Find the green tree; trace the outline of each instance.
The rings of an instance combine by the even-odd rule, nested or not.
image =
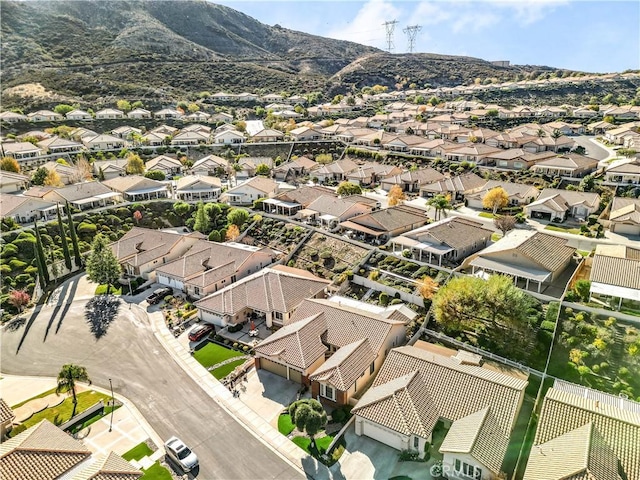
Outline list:
[[[228,224],[235,224],[238,228],[242,228],[242,225],[248,221],[249,217],[249,213],[246,209],[240,208],[231,209],[227,215]]]
[[[38,265],[41,282],[43,289],[50,281],[49,274],[47,265],[48,265],[45,254],[39,229],[37,222],[34,222],[34,226],[36,241],[36,257]],[[43,280],[45,285],[42,285]]]
[[[574,286],[575,291],[583,302],[588,302],[590,297],[590,293],[591,283],[589,280],[583,279],[577,281]]]
[[[506,191],[501,187],[495,187],[490,190],[486,193],[482,199],[482,203],[484,208],[492,210],[493,215],[495,215],[499,209],[500,210],[508,205],[509,197]]]
[[[210,229],[210,224],[208,216],[205,210],[205,206],[203,202],[198,202],[197,209],[195,213],[195,217],[194,230],[206,234]]]
[[[173,206],[173,210],[175,214],[184,219],[188,216],[191,211],[191,205],[185,202],[176,202]]]
[[[315,399],[303,399],[292,403],[289,407],[289,412],[292,421],[296,426],[299,431],[308,433],[312,445],[315,449],[315,441],[314,436],[322,430],[326,425],[328,420],[327,415],[319,401]]]
[[[107,285],[106,296],[110,293],[111,285],[115,284],[121,275],[121,267],[119,262],[108,243],[107,238],[99,233],[92,242],[92,251],[87,260],[86,267],[87,277],[93,282]]]
[[[426,205],[434,209],[435,211],[435,220],[439,220],[442,216],[447,217],[447,211],[452,209],[452,206],[450,202],[450,196],[448,195],[439,194],[427,200]]]
[[[205,211],[209,218],[212,225],[217,225],[219,221],[222,210],[219,204],[215,203],[207,203],[205,206]]]
[[[64,116],[65,115],[75,109],[73,106],[66,104],[57,104],[53,109],[54,112]]]
[[[138,154],[130,154],[128,157],[127,164],[125,168],[127,174],[140,174],[144,173],[145,165],[143,161]]]
[[[130,102],[126,100],[118,100],[116,103],[117,108],[122,111],[126,113],[130,111],[132,108],[132,106]]]
[[[71,257],[68,243],[60,210],[59,205],[57,207],[57,216],[58,226],[60,233],[61,241],[63,250],[65,265],[69,271],[72,267],[71,261]]]
[[[148,178],[159,181],[164,181],[166,177],[164,173],[160,170],[152,170],[147,172],[143,175],[147,178]]]
[[[66,207],[68,224],[70,237],[72,242],[72,246],[74,254],[75,259],[75,263],[77,267],[82,267],[82,259],[78,243],[78,240],[75,228],[74,222],[72,217],[71,208],[68,202],[66,202]]]
[[[18,162],[14,158],[10,157],[3,157],[0,161],[0,170],[5,171],[16,173],[21,173],[21,168]]]
[[[356,184],[346,181],[344,181],[339,184],[337,191],[338,195],[346,196],[358,194],[362,194],[362,190],[360,186]]]
[[[256,167],[255,171],[256,175],[265,176],[269,176],[271,170],[268,165],[264,164],[260,164]]]
[[[134,109],[140,108],[144,108],[144,105],[142,101],[138,100],[139,101],[136,101],[131,104],[131,108]]]
[[[56,393],[71,392],[73,399],[73,408],[71,417],[75,416],[77,404],[76,382],[84,382],[92,384],[85,367],[72,364],[64,364],[58,375],[57,380]]]
[[[48,170],[44,167],[39,167],[34,173],[31,178],[32,185],[36,185],[40,186],[44,185],[44,183],[46,179],[48,174]]]
[[[580,183],[579,188],[582,191],[589,192],[593,191],[593,190],[595,186],[595,178],[594,176],[589,174],[584,177],[583,178]]]

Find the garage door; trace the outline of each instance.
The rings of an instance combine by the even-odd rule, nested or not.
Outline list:
[[[551,213],[549,212],[539,211],[535,210],[531,212],[531,218],[537,219],[550,220],[551,220]]]
[[[402,450],[403,447],[402,442],[402,435],[392,433],[388,430],[382,428],[377,425],[364,420],[363,425],[363,434],[382,443],[398,450]]]
[[[631,235],[640,235],[640,226],[634,225],[617,224],[613,224],[615,229],[611,230],[615,232],[615,233]]]
[[[290,380],[301,384],[302,382],[302,373],[291,369],[289,371]]]
[[[287,378],[287,367],[264,358],[260,358],[260,368],[273,373],[284,378]]]

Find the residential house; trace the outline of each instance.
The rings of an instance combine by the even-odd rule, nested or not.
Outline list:
[[[101,151],[106,150],[118,150],[126,147],[126,141],[120,138],[116,137],[112,135],[105,134],[101,134],[94,137],[87,137],[83,138],[83,142],[85,146],[89,149],[94,151],[99,150]]]
[[[121,119],[125,118],[124,112],[120,110],[112,108],[106,108],[95,112],[95,119]]]
[[[231,205],[250,205],[258,199],[274,197],[279,191],[278,183],[269,178],[257,176],[252,178],[229,189],[221,195],[221,201],[225,202]]]
[[[361,239],[375,242],[378,244],[386,243],[391,237],[395,237],[411,230],[414,230],[426,224],[429,220],[424,210],[406,205],[397,205],[385,209],[359,215],[342,222],[339,224],[341,231],[350,231],[354,233]]]
[[[182,256],[194,245],[205,237],[198,232],[181,234],[170,231],[165,231],[138,227],[134,227],[117,241],[111,244],[110,247],[121,265],[125,274],[131,276],[140,276],[146,279],[155,281],[157,268]]]
[[[176,134],[171,140],[171,145],[178,146],[196,146],[202,144],[208,144],[210,140],[210,136],[207,134],[195,131],[183,131]]]
[[[3,400],[5,399],[0,398],[0,439],[4,440],[8,432],[10,432],[12,427],[12,423],[16,417],[13,411],[9,405]]]
[[[28,188],[30,184],[30,177],[22,174],[6,171],[2,171],[2,173],[0,176],[0,193],[18,193]]]
[[[150,130],[151,133],[155,133],[163,136],[163,137],[176,135],[175,134],[180,130],[178,128],[164,124],[157,127],[152,130]]]
[[[0,121],[7,123],[15,123],[20,122],[27,121],[28,117],[25,115],[10,111],[5,111],[0,113]]]
[[[3,218],[11,218],[17,223],[23,224],[32,222],[35,220],[50,220],[56,217],[56,204],[41,199],[23,195],[16,195],[5,193],[0,193],[0,211]]]
[[[84,149],[83,144],[73,141],[73,140],[61,138],[57,136],[52,137],[38,142],[38,146],[42,148],[45,152],[50,154],[63,153],[76,153]]]
[[[358,198],[348,197],[337,197],[330,195],[324,195],[319,197],[308,205],[305,209],[299,211],[295,217],[302,218],[311,223],[318,223],[328,228],[336,228],[340,222],[343,222],[348,219],[362,214],[371,212],[371,206],[360,202]]]
[[[105,185],[96,181],[90,181],[73,184],[65,187],[51,189],[41,197],[48,202],[64,204],[67,202],[74,207],[83,210],[107,206],[115,204],[119,194],[111,190]]]
[[[514,149],[501,150],[496,153],[490,154],[483,159],[482,164],[490,166],[494,165],[499,168],[519,170],[524,170],[529,168],[541,161],[556,157],[555,152],[544,152],[532,153],[520,148],[512,148]]]
[[[126,168],[128,163],[128,159],[124,158],[122,159],[98,160],[93,162],[92,166],[94,174],[98,179],[108,180],[120,176],[126,176]]]
[[[551,129],[553,133],[557,131],[566,136],[577,135],[581,135],[585,133],[585,129],[584,125],[580,124],[569,123],[561,121],[555,121],[543,125],[547,129]]]
[[[60,121],[64,119],[63,115],[47,110],[41,110],[27,114],[28,121],[39,122],[51,122]]]
[[[432,168],[428,167],[428,168],[409,171],[396,175],[389,176],[380,180],[380,186],[383,190],[388,191],[395,185],[399,185],[404,192],[413,193],[419,192],[422,186],[436,182],[445,178],[445,175]]]
[[[509,206],[523,206],[535,200],[539,194],[539,190],[533,186],[517,183],[489,180],[480,189],[466,195],[467,206],[479,209],[484,208],[482,203],[483,199],[488,192],[495,188],[502,188],[507,193]]]
[[[126,126],[121,126],[114,129],[109,133],[119,138],[126,140],[131,139],[135,136],[138,136],[142,137],[142,129],[124,125]]]
[[[7,157],[11,157],[19,161],[19,163],[28,163],[24,161],[43,155],[43,149],[40,147],[29,142],[4,142],[0,144],[3,156]]]
[[[447,177],[438,181],[421,186],[420,191],[420,196],[424,198],[429,198],[439,195],[451,196],[452,201],[459,202],[464,200],[467,194],[482,188],[488,181],[472,172],[460,175],[451,177]]]
[[[299,187],[294,190],[285,191],[276,195],[272,198],[265,199],[262,203],[263,209],[268,212],[283,215],[293,215],[305,208],[319,197],[326,195],[337,197],[335,191],[323,186],[309,186],[305,185]]]
[[[507,234],[504,238],[466,259],[463,265],[466,269],[471,268],[473,275],[500,274],[507,275],[513,278],[516,285],[522,285],[525,289],[529,288],[530,282],[535,282],[539,294],[543,284],[549,284],[558,279],[570,264],[576,249],[569,246],[567,239],[535,231],[513,230]]]
[[[640,479],[640,405],[632,400],[561,381],[555,380],[553,387],[547,390],[538,419],[536,432],[524,475],[523,480],[604,479]]]
[[[358,168],[358,164],[349,158],[346,158],[341,160],[335,161],[327,164],[319,165],[316,169],[311,172],[311,175],[319,181],[317,182],[336,181],[341,181],[345,179],[347,174],[353,172]]]
[[[245,136],[240,132],[236,130],[226,130],[215,134],[213,143],[218,144],[222,144],[226,145],[233,144],[240,144],[245,142],[246,140]]]
[[[288,132],[289,135],[293,141],[301,142],[318,140],[322,139],[322,133],[319,131],[313,128],[303,126],[294,129]]]
[[[221,176],[226,175],[229,170],[229,161],[221,157],[214,155],[208,155],[196,161],[191,168],[191,173],[198,175]]]
[[[368,186],[378,182],[383,178],[402,174],[402,168],[392,165],[387,165],[374,162],[366,162],[353,171],[346,174],[346,180],[352,183],[362,186]]]
[[[640,306],[640,249],[622,245],[610,245],[598,244],[591,264],[590,279],[591,283],[590,296],[606,301],[611,306],[620,309],[626,300],[635,305],[636,309]]]
[[[70,132],[69,137],[74,140],[81,142],[83,142],[84,137],[94,137],[98,135],[98,133],[94,131],[84,127],[79,127],[74,129],[74,130]]]
[[[230,285],[236,281],[260,270],[271,263],[273,259],[273,253],[268,249],[230,242],[226,243],[218,243],[205,240],[201,240],[196,243],[182,256],[157,268],[156,273],[157,282],[182,291],[191,297],[199,299]]]
[[[390,151],[403,152],[408,152],[415,146],[420,144],[424,142],[424,138],[414,135],[398,135],[393,138],[385,139],[381,144],[383,148]]]
[[[268,328],[275,326],[283,326],[289,323],[290,317],[303,300],[307,298],[324,297],[326,288],[331,282],[315,276],[308,271],[279,265],[272,267],[267,267],[212,294],[195,303],[198,310],[198,315],[201,320],[222,327],[229,325],[244,323],[253,318],[264,319]]]
[[[629,198],[625,197],[614,197],[611,207],[609,216],[610,224],[609,229],[611,232],[625,235],[640,235],[640,199]]]
[[[266,128],[250,136],[250,140],[253,142],[280,142],[284,141],[285,134],[278,130]]]
[[[152,132],[148,132],[141,137],[141,143],[146,146],[161,146],[167,143],[167,138],[171,139],[169,136],[157,133]]]
[[[93,118],[91,114],[83,110],[77,109],[76,109],[69,112],[65,115],[67,120],[83,121],[84,120],[92,120]]]
[[[270,170],[273,166],[273,161],[271,157],[243,157],[238,160],[239,170],[235,170],[235,176],[237,181],[243,181],[247,179],[256,175],[256,170],[259,165],[266,165]]]
[[[558,156],[550,159],[537,162],[531,169],[532,171],[546,175],[576,178],[582,177],[595,171],[598,167],[598,160],[574,153],[571,153]]]
[[[138,175],[130,175],[123,177],[115,177],[102,183],[115,192],[119,193],[121,198],[125,201],[139,201],[164,198],[169,198],[169,192],[167,184]]]
[[[148,110],[141,108],[136,108],[127,113],[127,117],[131,119],[149,119],[152,117],[152,113]]]
[[[176,175],[182,174],[183,167],[182,163],[178,159],[164,155],[160,155],[146,162],[145,166],[147,171],[160,171],[165,174],[166,177],[170,177]]]
[[[67,473],[87,460],[91,454],[90,450],[80,442],[50,422],[45,419],[1,444],[0,449],[0,468],[3,480],[53,480],[64,478]]]
[[[232,122],[234,117],[230,114],[223,112],[218,112],[211,115],[208,120],[211,123],[225,123],[227,124]]]
[[[635,160],[612,167],[607,169],[605,173],[605,179],[607,182],[621,184],[633,184],[640,185],[640,159],[635,159]]]
[[[77,167],[67,165],[56,162],[50,161],[43,164],[42,167],[47,169],[47,170],[56,172],[58,175],[62,184],[67,185],[85,180],[89,180],[89,178],[82,178],[82,175],[80,171]]]
[[[72,480],[138,480],[143,476],[143,472],[135,467],[128,461],[114,452],[97,455],[88,460],[89,465],[72,477]]]
[[[494,231],[483,226],[483,224],[463,217],[450,217],[410,231],[391,239],[392,251],[400,253],[406,250],[410,251],[413,258],[419,261],[440,266],[444,263],[458,264],[468,256],[486,247]]]
[[[188,202],[199,201],[216,201],[220,196],[222,189],[220,179],[216,177],[197,175],[188,175],[178,179],[176,183],[175,194],[176,198],[182,201]]]
[[[480,143],[472,143],[453,149],[447,151],[444,157],[446,160],[456,162],[468,162],[477,164],[481,164],[485,158],[502,151],[501,149]]]
[[[273,169],[272,172],[275,179],[281,181],[295,181],[295,179],[301,176],[309,175],[312,170],[318,167],[318,165],[315,161],[308,158],[308,157],[303,156],[293,160],[281,164]]]
[[[183,113],[175,109],[171,108],[165,108],[153,113],[154,118],[165,119],[177,119],[182,117]]]
[[[183,117],[182,118],[183,121],[196,122],[208,122],[211,115],[205,112],[201,111],[197,111]]]
[[[537,200],[525,206],[524,210],[528,218],[542,219],[552,221],[563,222],[567,217],[571,217],[581,220],[585,220],[590,215],[594,214],[599,209],[601,197],[596,193],[586,192],[574,190],[562,190],[550,188],[546,188],[540,194]]]
[[[396,348],[391,351],[371,387],[360,399],[352,412],[355,416],[355,434],[367,436],[400,451],[408,450],[423,455],[427,443],[432,444],[434,429],[447,429],[439,451],[443,456],[443,471],[445,476],[452,479],[467,478],[482,480],[492,480],[500,475],[512,432],[522,405],[527,384],[526,376],[517,371],[483,364],[482,357],[462,350],[456,351],[419,340],[415,345]]]

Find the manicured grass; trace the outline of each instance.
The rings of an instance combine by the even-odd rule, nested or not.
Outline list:
[[[589,251],[581,250],[577,250],[577,252],[580,256],[584,257],[588,257],[589,256],[591,252]]]
[[[160,463],[156,462],[148,469],[144,470],[144,475],[139,480],[173,480],[171,473],[164,467]]]
[[[290,434],[294,430],[295,426],[292,422],[291,418],[289,414],[281,414],[278,419],[278,429],[280,433],[286,436]]]
[[[331,443],[335,437],[327,435],[327,436],[314,440],[319,453],[321,454],[325,453],[328,447]],[[310,446],[311,442],[308,436],[300,436],[292,438],[292,441],[297,445],[308,453],[310,453]]]
[[[72,396],[63,401],[60,405],[46,409],[35,414],[22,424],[28,428],[38,423],[44,419],[47,419],[56,425],[62,424],[70,419],[73,409]],[[102,399],[105,404],[109,401],[111,397],[98,392],[90,391],[78,393],[77,398],[78,402],[76,410],[76,414],[81,413]]]
[[[309,447],[310,445],[310,441],[309,437],[305,436],[297,436],[299,437],[294,437],[292,440],[295,444],[304,450],[308,453],[310,453]]]
[[[145,442],[141,442],[141,443],[137,445],[122,455],[123,458],[128,461],[135,460],[139,460],[146,456],[150,456],[153,452]]]
[[[194,358],[202,365],[206,368],[217,364],[225,360],[242,355],[241,353],[221,346],[214,343],[209,343],[197,350],[194,354]]]
[[[23,405],[32,400],[45,397],[53,393],[55,393],[56,389],[57,388],[53,388],[51,389],[46,391],[36,396],[30,398],[11,407],[13,409],[15,409]]]
[[[494,214],[487,212],[481,212],[477,215],[484,218],[494,219],[496,217]]]
[[[547,230],[561,232],[569,233],[579,235],[580,233],[580,229],[574,228],[566,228],[560,227],[553,225],[548,225],[544,228]]]
[[[102,284],[97,287],[95,291],[95,295],[99,295],[106,294],[107,290],[107,286],[106,284]],[[109,293],[112,295],[121,295],[121,293],[122,287],[116,287],[112,285]]]
[[[234,369],[245,362],[245,360],[241,359],[222,366],[215,369],[211,371],[216,379],[221,379],[225,377],[231,373]]]
[[[491,240],[494,242],[496,242],[502,238],[502,235],[498,233],[493,233],[491,236]]]
[[[316,445],[320,453],[324,453],[334,439],[334,437],[328,435],[319,439],[316,439]]]

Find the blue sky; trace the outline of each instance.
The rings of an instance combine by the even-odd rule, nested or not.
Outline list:
[[[408,25],[419,25],[423,28],[418,34],[414,51],[479,57],[488,60],[509,60],[514,64],[541,65],[592,72],[611,72],[629,69],[640,69],[640,1],[535,0],[419,0],[409,1],[387,0],[352,1],[317,0],[212,0],[231,7],[270,25],[279,24],[284,27],[333,38],[350,40],[386,50],[384,21],[397,20],[394,37],[395,53],[407,52],[407,38],[402,30]]]

